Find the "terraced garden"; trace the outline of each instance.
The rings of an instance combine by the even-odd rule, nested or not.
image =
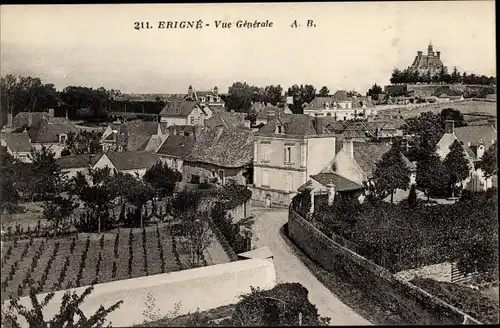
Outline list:
[[[23,297],[29,294],[30,287],[37,287],[41,293],[88,285],[95,283],[101,283],[181,270],[182,269],[176,249],[175,241],[166,222],[144,228],[121,229],[100,235],[94,234],[80,234],[72,238],[50,239],[34,239],[19,241],[3,242],[1,264],[1,280],[2,301],[15,296]]]

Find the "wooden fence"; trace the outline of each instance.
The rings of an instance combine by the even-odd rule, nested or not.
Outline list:
[[[475,278],[480,276],[481,274],[477,272],[468,274],[464,273],[458,268],[456,263],[452,263],[451,272],[451,282],[453,283],[462,284],[466,284],[470,282]]]

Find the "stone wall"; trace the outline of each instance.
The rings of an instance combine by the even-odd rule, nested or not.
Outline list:
[[[275,190],[267,188],[261,188],[253,186],[250,188],[252,192],[252,202],[259,205],[264,206],[266,205],[266,198],[270,196],[271,202],[271,207],[286,207],[290,204],[292,199],[296,194],[296,192],[287,193],[279,190]]]
[[[146,308],[146,301],[149,293],[155,300],[155,306],[159,311],[161,315],[167,315],[170,311],[174,311],[175,303],[180,302],[179,316],[196,310],[203,311],[238,302],[240,295],[251,292],[251,286],[269,290],[276,285],[276,273],[273,263],[262,259],[245,260],[169,273],[116,281],[95,285],[94,290],[86,299],[80,309],[89,317],[102,305],[107,308],[118,301],[123,299],[123,304],[115,311],[109,314],[107,323],[111,322],[114,327],[129,327],[142,323],[146,318],[142,313]],[[43,310],[46,319],[51,318],[59,311],[64,291],[57,291],[52,301]],[[30,297],[22,297],[19,303],[31,309]],[[22,327],[29,327],[22,316],[18,316]],[[80,295],[87,287],[80,287],[72,290]],[[37,299],[42,300],[47,294],[39,294]]]
[[[458,309],[448,304],[419,288],[394,276],[388,271],[356,253],[336,243],[290,209],[288,225],[289,237],[312,259],[329,271],[357,286],[366,293],[366,296],[375,300],[384,306],[384,310],[395,312],[403,316],[407,324],[461,324],[467,319],[471,322],[476,321]]]

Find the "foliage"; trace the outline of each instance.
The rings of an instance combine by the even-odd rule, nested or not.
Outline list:
[[[399,147],[392,147],[389,151],[382,156],[381,160],[377,164],[373,176],[377,195],[383,199],[389,192],[391,195],[391,204],[393,201],[393,194],[396,189],[400,189],[407,190],[410,180],[410,172],[403,158],[403,155]]]
[[[380,86],[375,83],[372,87],[368,90],[367,95],[372,96],[376,95],[381,94],[383,90],[382,89]]]
[[[467,75],[467,73],[460,74],[455,67],[451,75],[445,69],[441,69],[441,71],[433,77],[429,73],[425,74],[421,74],[416,71],[411,73],[409,69],[400,70],[396,69],[393,70],[390,80],[390,84],[411,83],[457,83],[468,84],[491,85],[496,85],[496,77],[488,77],[484,75],[479,76],[474,74]]]
[[[301,314],[302,320],[301,325],[308,326],[321,326],[328,325],[330,318],[321,317],[318,312],[316,306],[311,303],[308,298],[308,291],[305,287],[298,283],[282,283],[269,290],[261,290],[253,287],[251,292],[241,297],[241,299],[237,304],[232,316],[231,321],[232,325],[241,326],[295,326],[299,325],[299,317]]]
[[[71,227],[72,223],[71,219],[71,215],[78,206],[71,198],[66,198],[58,195],[49,200],[45,201],[43,208],[43,215],[45,219],[51,223],[54,230],[55,235],[67,233]]]
[[[318,96],[323,97],[328,97],[330,92],[328,88],[325,86],[323,86],[319,91]]]
[[[402,128],[408,134],[416,136],[416,144],[414,152],[416,154],[413,156],[417,161],[430,153],[434,153],[436,150],[436,146],[444,132],[444,128],[442,116],[429,111],[420,114],[418,117],[411,117],[405,120],[405,123]]]
[[[281,85],[268,85],[264,87],[252,86],[244,82],[234,82],[228,89],[228,96],[226,100],[226,104],[229,109],[241,112],[249,112],[252,102],[259,102],[268,103],[275,105],[282,101],[282,96],[283,90]]]
[[[111,104],[115,96],[120,95],[120,91],[112,89],[108,90],[102,87],[94,89],[90,87],[74,86],[67,86],[60,92],[60,96],[68,111],[68,115],[70,119],[88,119],[94,117],[102,117],[107,115],[110,110]]]
[[[498,167],[497,160],[497,144],[495,140],[495,143],[488,148],[484,153],[482,157],[478,163],[476,164],[476,168],[480,169],[482,170],[485,177],[488,178],[492,176],[497,174]]]
[[[408,206],[411,207],[411,208],[416,206],[417,202],[417,197],[416,188],[415,184],[412,184],[410,190],[408,198]]]
[[[446,170],[450,185],[453,186],[457,183],[461,183],[463,180],[469,176],[469,168],[470,170],[469,162],[466,157],[464,149],[458,140],[455,140],[449,148],[450,150],[443,162],[443,164]]]
[[[104,231],[112,228],[112,222],[110,218],[109,211],[112,205],[111,200],[111,195],[109,190],[106,186],[98,185],[88,186],[84,187],[80,198],[84,203],[87,211],[80,217],[80,221],[74,224],[78,231],[87,232],[95,232]]]
[[[182,233],[184,237],[186,237],[189,250],[189,263],[190,267],[197,267],[202,266],[204,257],[203,252],[213,243],[213,235],[209,226],[207,213],[199,212],[189,211],[184,213],[181,218]]]
[[[428,195],[445,195],[448,189],[448,181],[447,177],[446,170],[438,154],[436,153],[432,153],[425,156],[424,158],[417,162],[417,166],[416,181],[418,186],[427,190]]]
[[[21,327],[16,315],[21,315],[28,323],[30,327],[51,327],[55,328],[70,327],[103,327],[108,315],[120,307],[123,301],[118,302],[106,309],[101,305],[97,311],[91,316],[87,317],[80,308],[86,298],[93,290],[94,286],[89,286],[80,296],[75,292],[71,293],[68,291],[64,294],[60,308],[59,313],[49,320],[44,319],[43,309],[54,298],[55,293],[50,293],[40,302],[37,298],[37,290],[33,288],[30,291],[30,297],[32,310],[19,303],[19,298],[12,299],[6,311],[2,316],[2,325],[14,327]],[[75,323],[75,317],[78,319]]]
[[[17,181],[18,181],[16,172],[15,165],[18,161],[15,159],[7,152],[6,147],[0,147],[0,215],[2,215],[6,209],[9,210],[13,208],[20,200],[20,194],[19,194]]]
[[[304,112],[302,107],[305,103],[309,103],[315,98],[316,94],[316,89],[311,85],[298,85],[296,84],[290,87],[289,87],[287,91],[285,92],[285,96],[293,97],[293,104],[290,105],[290,110],[295,114],[300,114]]]
[[[45,147],[43,147],[39,150],[35,150],[32,152],[33,158],[32,166],[34,174],[29,178],[32,178],[31,183],[31,188],[43,199],[50,198],[64,190],[65,186],[65,180],[60,168],[56,162],[55,158],[55,154]]]
[[[481,294],[481,292],[470,289],[469,287],[447,282],[442,282],[427,278],[414,278],[409,282],[425,290],[449,304],[456,307],[476,319],[485,324],[493,324],[498,323],[499,318],[498,303]]]
[[[101,151],[102,147],[100,144],[100,136],[98,132],[88,131],[83,130],[77,134],[73,132],[68,133],[66,143],[67,150],[72,154],[76,155],[87,154],[95,154]]]
[[[166,163],[158,162],[153,166],[146,171],[143,177],[143,180],[151,184],[153,188],[155,188],[160,196],[165,197],[172,194],[174,190],[176,183],[182,181],[182,175],[180,172],[170,169]]]
[[[454,122],[454,127],[462,127],[467,126],[467,123],[463,115],[459,110],[451,108],[444,108],[440,113],[441,119],[443,123],[443,125],[446,120],[453,120]]]

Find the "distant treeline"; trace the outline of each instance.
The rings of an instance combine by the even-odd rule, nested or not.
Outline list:
[[[412,72],[408,69],[401,70],[397,69],[394,69],[391,76],[390,81],[393,84],[416,83],[437,83],[454,84],[459,83],[463,84],[484,85],[496,85],[496,77],[488,77],[484,75],[467,74],[466,72],[460,73],[455,67],[450,75],[445,68],[441,69],[439,73],[433,76],[429,72],[425,74],[421,74],[416,71]]]
[[[106,120],[109,112],[130,112],[152,114],[158,114],[164,106],[165,102],[158,99],[151,101],[129,101],[123,100],[115,101],[115,99],[121,95],[120,91],[115,89],[95,88],[80,86],[68,86],[61,91],[57,91],[54,85],[49,83],[42,83],[41,79],[37,77],[27,77],[21,76],[7,75],[0,80],[0,122],[3,126],[7,120],[7,113],[12,113],[14,116],[23,111],[45,111],[50,108],[53,108],[56,116],[64,116],[67,114],[70,119],[97,120]]]

